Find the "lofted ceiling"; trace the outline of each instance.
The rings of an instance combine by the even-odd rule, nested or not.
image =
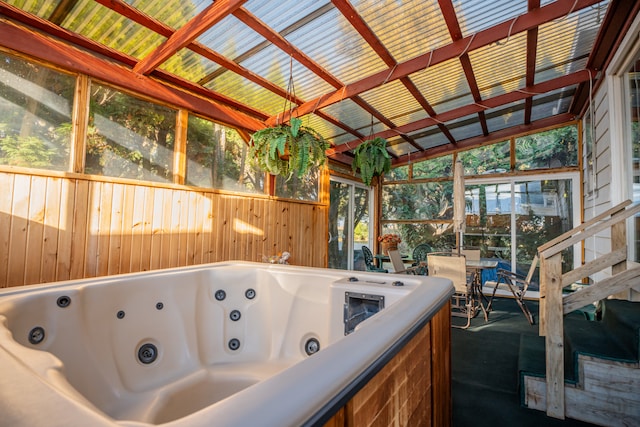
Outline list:
[[[352,150],[362,141],[376,135],[387,139],[389,152],[398,165],[573,120],[584,111],[589,95],[639,6],[635,0],[454,0],[164,0],[1,0],[0,16],[48,33],[125,67],[137,75],[147,76],[214,101],[223,111],[233,111],[233,125],[246,131],[286,121],[294,114],[322,134],[332,145],[329,154],[334,160],[350,164]],[[228,115],[211,113],[212,117],[229,124]]]

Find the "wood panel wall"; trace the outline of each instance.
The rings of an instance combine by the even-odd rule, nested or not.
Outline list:
[[[292,255],[291,264],[326,268],[327,260],[328,206],[280,200],[263,196],[236,195],[190,189],[185,187],[130,183],[113,180],[95,180],[70,174],[55,176],[0,171],[0,280],[0,287],[6,287],[141,271],[229,260],[262,261],[262,256],[288,250]]]
[[[402,349],[337,412],[325,423],[323,427],[366,427],[370,426],[435,427],[451,427],[452,419],[450,321],[450,306],[447,302],[439,311]]]

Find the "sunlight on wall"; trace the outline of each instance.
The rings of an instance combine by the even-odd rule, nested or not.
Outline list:
[[[259,236],[264,236],[264,231],[237,218],[235,218],[234,221],[233,230],[238,233],[245,234],[251,234]]]

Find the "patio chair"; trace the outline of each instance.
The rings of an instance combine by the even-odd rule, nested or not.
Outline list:
[[[477,295],[473,291],[471,284],[467,281],[466,264],[465,256],[454,253],[431,253],[427,255],[428,262],[429,276],[443,277],[452,280],[455,289],[455,293],[452,297],[452,304],[451,308],[453,316],[466,317],[467,322],[464,326],[452,325],[454,327],[465,329],[469,327],[471,323],[471,318],[475,317],[480,301],[477,300]],[[485,312],[485,321],[487,319]]]
[[[361,250],[362,250],[364,260],[366,268],[366,271],[388,273],[388,270],[381,268],[375,266],[373,254],[367,246],[362,246]]]
[[[413,262],[412,267],[416,267],[415,272],[421,275],[427,275],[428,271],[427,266],[427,254],[434,251],[430,245],[422,243],[417,245],[414,249],[412,255]]]
[[[394,269],[394,273],[399,274],[416,274],[417,267],[406,267],[398,250],[393,250],[388,250],[388,255],[392,263]]]
[[[527,307],[524,300],[526,293],[536,269],[538,261],[538,255],[536,254],[533,259],[528,273],[526,276],[507,270],[499,269],[497,273],[498,280],[494,282],[487,281],[484,286],[487,288],[493,288],[491,297],[487,306],[487,310],[491,310],[492,303],[498,289],[508,289],[512,294],[517,303],[530,325],[534,325],[535,321],[532,314]]]

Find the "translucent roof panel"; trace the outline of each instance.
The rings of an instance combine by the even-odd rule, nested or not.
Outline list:
[[[402,1],[402,7],[394,7],[397,1],[363,0],[355,0],[352,4],[375,33],[385,47],[392,55],[397,62],[402,62],[434,49],[445,45],[451,42],[451,38],[437,1],[413,0]]]
[[[206,8],[211,5],[211,0],[190,0],[188,3],[180,0],[158,1],[138,0],[126,0],[130,5],[137,9],[174,29],[178,29]]]
[[[257,51],[266,47],[269,43],[259,34],[232,15],[228,15],[217,24],[206,31],[197,38],[198,42],[206,46],[212,50],[232,60],[237,61],[241,58],[248,56],[250,51],[252,55]]]
[[[290,73],[292,73],[293,79],[293,87],[296,96],[306,100],[314,98],[324,93],[332,91],[334,88],[308,69],[295,60],[291,63],[291,56],[271,44],[240,63],[240,65],[269,81],[286,90],[288,88]]]
[[[140,59],[150,53],[166,39],[164,37],[109,9],[91,0],[80,0],[64,19],[60,25],[64,28],[131,56]]]
[[[486,110],[485,114],[487,121],[487,125],[489,132],[493,132],[522,124],[524,120],[524,101],[518,101],[513,103],[499,107],[500,108]]]
[[[410,75],[411,79],[420,91],[437,113],[448,111],[457,107],[473,102],[468,84],[458,57]]]
[[[504,39],[498,42],[476,50],[469,53],[469,56],[482,99],[493,97],[523,87],[526,73],[527,39],[525,32]]]
[[[379,56],[357,32],[338,10],[334,8],[286,36],[287,40],[315,61],[343,84],[349,84],[362,78],[362,76],[369,75],[388,68]],[[300,1],[286,1],[290,8],[301,8]],[[310,0],[310,4],[315,2]]]
[[[462,140],[482,135],[482,128],[479,121],[478,114],[467,116],[447,123],[447,127],[452,135],[456,140]]]
[[[512,20],[517,16],[527,12],[527,1],[499,0],[494,0],[490,2],[483,0],[460,0],[453,3],[457,14],[460,27],[464,37],[468,36],[491,27],[499,23]]]
[[[399,156],[407,154],[417,150],[409,143],[401,139],[392,145],[388,145],[388,151],[394,155]]]
[[[312,128],[319,133],[324,138],[335,144],[339,144],[356,139],[353,135],[347,133],[342,129],[316,115],[309,114],[302,117],[302,125]]]
[[[233,98],[242,103],[253,107],[270,115],[274,116],[283,113],[285,99],[267,90],[243,77],[231,72],[226,72],[218,78],[206,84],[205,87],[212,90]]]
[[[440,132],[436,132],[438,133],[427,134],[418,138],[413,139],[424,149],[432,148],[438,146],[446,144],[450,142],[445,135]]]
[[[408,123],[412,113],[423,109],[415,98],[398,79],[387,84],[361,94],[361,97],[378,111],[390,119],[397,125]]]
[[[567,17],[544,24],[539,27],[538,42],[536,57],[536,83],[542,82],[561,75],[565,75],[577,70],[583,69],[593,46],[603,15],[606,5],[600,4],[592,8],[584,9],[573,13]]]
[[[371,114],[365,110],[353,101],[349,99],[346,99],[341,102],[326,107],[321,110],[332,116],[337,118],[348,126],[354,129],[365,127],[368,129],[371,122]],[[367,134],[370,132],[362,132]]]
[[[210,71],[216,68],[215,63],[199,55],[188,49],[182,48],[177,54],[173,56],[167,61],[161,64],[158,68],[193,82],[197,82],[209,74]]]
[[[570,87],[564,88],[538,96],[533,96],[532,120],[537,120],[568,112],[576,87],[575,85]]]

